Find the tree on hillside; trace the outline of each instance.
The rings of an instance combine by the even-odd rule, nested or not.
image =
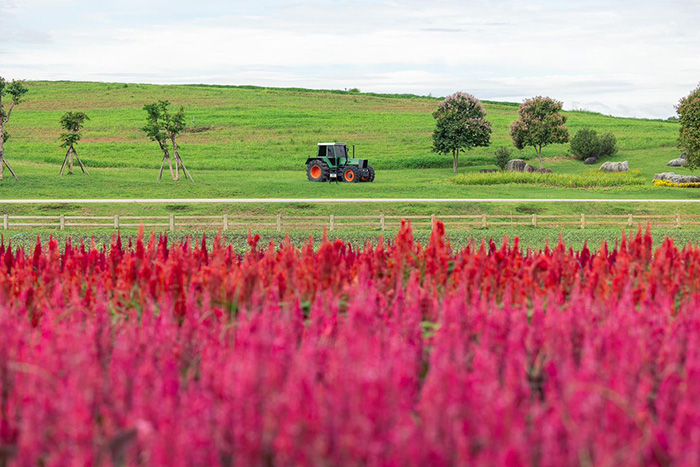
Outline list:
[[[679,132],[678,145],[687,155],[688,167],[693,170],[700,166],[700,85],[687,96],[682,98],[676,108],[679,118],[680,127]]]
[[[74,112],[70,111],[65,113],[60,120],[61,127],[67,132],[61,134],[60,139],[62,142],[61,147],[67,148],[67,152],[60,170],[60,175],[63,175],[67,164],[68,166],[68,174],[73,174],[73,168],[74,158],[77,160],[83,173],[89,174],[83,163],[78,156],[75,146],[81,138],[80,130],[82,129],[84,122],[90,118],[83,112]]]
[[[489,122],[485,119],[486,113],[480,101],[474,95],[458,92],[449,96],[442,101],[433,115],[436,120],[436,127],[433,134],[433,151],[442,154],[452,154],[453,160],[453,171],[457,173],[459,154],[463,150],[469,150],[474,147],[484,147],[489,145],[492,130]]]
[[[172,115],[168,112],[169,101],[158,100],[158,102],[144,105],[143,109],[147,112],[147,124],[142,129],[151,140],[157,142],[164,155],[158,175],[158,181],[161,180],[165,163],[167,162],[173,180],[179,180],[179,168],[181,167],[192,182],[193,180],[191,176],[185,167],[179,154],[176,138],[184,128],[184,108],[181,108],[176,114]],[[168,147],[168,140],[169,138],[173,146],[173,155],[175,162],[175,172],[173,169],[170,151]]]
[[[163,116],[163,125],[166,133],[171,141],[173,149],[173,156],[175,160],[175,179],[178,180],[180,175],[179,171],[181,166],[183,171],[190,180],[194,181],[188,170],[186,168],[179,154],[179,148],[176,139],[186,126],[184,114],[184,108],[181,106],[177,113],[171,115],[166,107]]]
[[[519,119],[511,124],[510,130],[514,146],[518,149],[523,149],[528,146],[532,146],[537,152],[540,168],[543,168],[542,157],[542,148],[550,144],[559,143],[565,143],[569,141],[569,133],[565,123],[567,118],[559,113],[562,109],[563,103],[548,97],[537,96],[526,100],[521,104],[518,111]]]
[[[5,165],[8,169],[17,180],[19,179],[9,164],[4,154],[4,143],[8,140],[9,136],[5,129],[5,127],[9,120],[14,109],[20,102],[22,98],[28,91],[23,82],[14,80],[9,83],[2,77],[0,77],[0,179],[2,179]],[[10,105],[6,112],[2,100],[5,95],[11,96]]]

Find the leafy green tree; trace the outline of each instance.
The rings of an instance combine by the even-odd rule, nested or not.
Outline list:
[[[562,109],[563,103],[548,97],[537,96],[526,100],[521,104],[518,111],[519,119],[511,124],[510,131],[514,146],[518,149],[523,149],[529,145],[536,150],[539,160],[540,168],[543,168],[542,155],[542,150],[545,146],[556,143],[566,143],[570,140],[568,130],[565,124],[567,118],[559,113]]]
[[[180,166],[192,182],[194,181],[184,165],[180,156],[177,143],[176,138],[185,127],[184,108],[181,107],[178,112],[174,114],[170,114],[169,109],[169,101],[159,100],[158,102],[144,105],[143,109],[147,112],[147,123],[141,130],[153,141],[157,142],[164,155],[158,176],[158,180],[161,180],[164,164],[167,162],[173,180],[179,180],[179,171]],[[173,147],[173,157],[175,161],[175,172],[173,169],[170,151],[168,147],[168,138],[171,142]]]
[[[60,120],[61,127],[66,131],[60,135],[61,147],[67,148],[67,152],[60,170],[60,175],[63,175],[66,165],[68,165],[68,173],[73,174],[74,157],[77,160],[83,172],[88,174],[87,170],[78,156],[75,146],[80,141],[81,137],[80,131],[83,128],[84,122],[90,118],[83,112],[74,112],[70,111],[65,113]]]
[[[459,92],[449,96],[442,101],[433,115],[436,120],[436,128],[433,134],[433,151],[442,154],[452,154],[453,160],[453,171],[457,173],[459,155],[460,151],[470,150],[474,147],[485,147],[489,145],[492,131],[490,123],[485,119],[486,113],[480,101],[471,94]]]
[[[504,171],[507,167],[508,162],[512,159],[510,150],[504,147],[499,147],[495,152],[494,157],[494,161],[496,166],[500,168],[501,171]]]
[[[599,157],[605,157],[613,155],[617,153],[618,151],[616,138],[613,133],[609,132],[604,132],[600,137],[600,146]]]
[[[687,155],[688,167],[693,170],[700,166],[700,85],[687,96],[680,99],[679,103],[676,107],[680,125],[678,141],[678,145]]]
[[[17,180],[19,179],[9,164],[4,154],[4,143],[10,138],[5,128],[15,107],[20,103],[22,98],[28,91],[23,82],[14,80],[9,83],[2,77],[0,77],[0,181],[3,177],[4,166],[6,166]],[[10,103],[9,107],[6,111],[2,99],[6,96],[10,96]]]

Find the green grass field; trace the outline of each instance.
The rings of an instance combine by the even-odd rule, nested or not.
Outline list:
[[[534,174],[478,174],[479,169],[494,168],[492,155],[497,147],[512,147],[507,127],[517,116],[517,104],[484,102],[494,130],[491,147],[475,149],[461,156],[459,175],[452,173],[451,158],[431,152],[432,114],[440,99],[401,95],[378,95],[336,91],[193,85],[171,86],[70,82],[29,82],[27,98],[14,112],[7,129],[13,135],[6,145],[6,155],[21,179],[17,183],[6,170],[0,185],[0,203],[3,213],[18,215],[143,213],[157,215],[186,212],[192,214],[299,212],[311,215],[381,213],[390,215],[427,214],[518,213],[561,214],[573,212],[623,214],[696,213],[694,205],[586,205],[515,203],[478,204],[312,205],[191,205],[187,206],[77,205],[2,205],[1,199],[20,198],[187,198],[191,197],[360,198],[608,198],[697,199],[700,191],[651,186],[652,174],[668,170],[689,174],[685,168],[667,168],[664,163],[680,154],[675,145],[679,124],[670,121],[615,118],[582,111],[566,112],[571,133],[584,127],[615,133],[620,151],[611,160],[628,160],[632,171],[620,177],[604,174],[568,156],[568,145],[551,145],[544,150],[545,166],[555,171],[551,177]],[[189,129],[180,138],[181,153],[196,182],[170,180],[166,172],[161,183],[155,180],[162,157],[156,143],[150,142],[139,129],[146,123],[142,105],[160,99],[170,100],[174,106],[185,106]],[[306,180],[304,161],[316,152],[316,142],[341,141],[356,145],[357,156],[368,158],[378,173],[373,184],[311,183]],[[65,153],[59,146],[59,117],[67,110],[85,111],[89,116],[78,150],[91,175],[57,176]],[[513,156],[536,161],[534,150],[513,151]]]

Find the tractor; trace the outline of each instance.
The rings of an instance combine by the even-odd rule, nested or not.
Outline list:
[[[344,143],[318,143],[318,152],[316,157],[311,157],[306,159],[307,175],[308,181],[321,182],[333,180],[355,183],[358,182],[373,182],[375,177],[375,172],[366,159],[358,159],[354,157],[354,145],[352,158],[348,157],[347,145]]]

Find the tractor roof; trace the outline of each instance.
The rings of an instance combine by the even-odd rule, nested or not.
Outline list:
[[[346,143],[330,142],[328,143],[318,143],[318,146],[322,146],[339,145],[346,145]]]

